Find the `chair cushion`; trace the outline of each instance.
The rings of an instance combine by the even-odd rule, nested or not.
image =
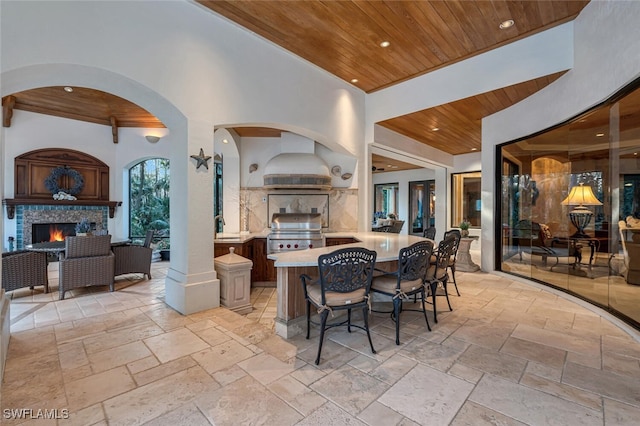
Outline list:
[[[395,275],[391,275],[390,274],[379,276],[374,278],[372,282],[372,291],[376,291],[384,293],[393,295],[396,293],[397,283],[397,278]],[[400,286],[402,292],[407,293],[419,290],[422,285],[422,280],[420,279],[409,281],[401,281]]]
[[[325,293],[326,303],[329,306],[343,306],[361,302],[365,300],[365,289],[359,289],[354,291],[343,293],[330,291]],[[307,293],[309,298],[316,306],[322,306],[321,287],[319,284],[307,285]]]
[[[426,275],[427,277],[427,281],[430,281],[435,279],[444,277],[446,273],[446,267],[445,269],[439,268],[436,272],[436,265],[432,264],[429,268]]]

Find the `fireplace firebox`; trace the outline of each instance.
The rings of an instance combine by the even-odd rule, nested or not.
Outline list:
[[[76,236],[75,229],[76,222],[70,223],[32,223],[32,243],[36,243],[54,241],[63,241],[68,236]],[[92,223],[92,228],[95,228],[96,222]]]

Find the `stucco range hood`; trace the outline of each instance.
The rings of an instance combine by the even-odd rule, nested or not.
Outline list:
[[[323,160],[315,154],[307,153],[283,153],[274,157],[265,165],[264,174],[264,187],[270,189],[306,189],[327,190],[331,188],[331,177],[329,168]]]

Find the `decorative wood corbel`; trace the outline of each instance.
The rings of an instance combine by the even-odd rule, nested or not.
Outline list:
[[[3,127],[11,127],[11,121],[13,114],[13,110],[15,105],[16,99],[14,96],[10,95],[2,98],[3,114]]]
[[[110,116],[110,120],[112,128],[113,142],[115,144],[119,143],[118,142],[118,127],[117,120],[114,116]]]

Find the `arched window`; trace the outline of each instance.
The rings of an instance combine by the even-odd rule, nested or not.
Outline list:
[[[143,240],[147,231],[152,228],[155,232],[154,242],[159,243],[160,249],[169,248],[169,192],[170,184],[169,159],[153,158],[138,163],[129,169],[129,238],[133,240]]]

